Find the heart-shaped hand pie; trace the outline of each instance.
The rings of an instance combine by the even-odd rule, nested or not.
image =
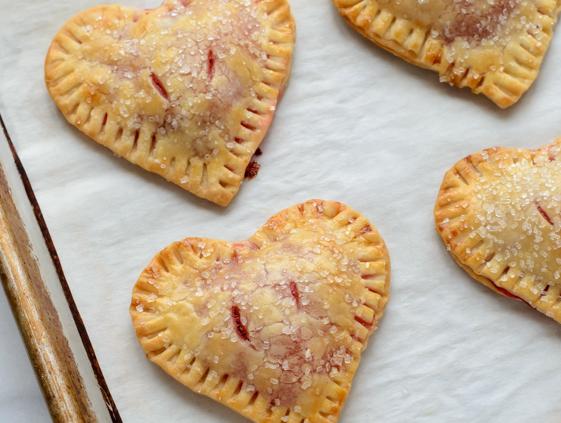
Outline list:
[[[511,106],[523,95],[537,77],[542,60],[548,48],[559,9],[558,1],[553,0],[362,0],[333,0],[341,13],[355,29],[380,46],[412,64],[439,72],[442,81],[458,87],[469,87],[476,94],[482,93],[502,108]]]
[[[455,260],[469,275],[490,288],[504,295],[522,300],[561,324],[561,139],[553,144],[537,150],[523,150],[508,148],[492,148],[467,157],[456,164],[446,175],[442,184],[435,208],[436,228]]]
[[[384,243],[377,231],[362,215],[337,202],[314,200],[287,209],[273,217],[247,241],[231,244],[223,241],[189,238],[171,245],[158,254],[141,275],[133,291],[131,314],[138,338],[149,358],[173,377],[193,390],[208,396],[256,422],[336,422],[367,342],[382,315],[389,293],[390,262]]]
[[[67,120],[91,138],[117,154],[149,171],[156,173],[194,194],[223,206],[227,205],[238,191],[250,160],[265,136],[272,121],[276,105],[289,76],[294,40],[294,25],[287,0],[168,0],[160,8],[149,10],[130,9],[116,5],[96,7],[75,16],[64,25],[52,42],[45,62],[45,77],[49,93]]]

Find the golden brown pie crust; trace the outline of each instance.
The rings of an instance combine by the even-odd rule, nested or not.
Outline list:
[[[536,150],[525,150],[510,148],[491,148],[469,156],[458,162],[445,176],[436,202],[435,213],[436,229],[455,260],[470,276],[499,293],[522,300],[561,324],[561,139],[552,144]]]
[[[137,336],[148,357],[178,381],[197,392],[208,396],[256,422],[336,422],[349,390],[363,350],[383,313],[389,294],[390,262],[384,242],[374,227],[359,213],[338,202],[314,200],[288,208],[274,216],[247,241],[235,243],[191,237],[171,245],[159,253],[143,272],[134,288],[130,311]]]
[[[295,34],[294,23],[287,0],[228,1],[210,0],[167,0],[161,7],[150,10],[133,9],[117,5],[99,6],[80,13],[69,20],[56,35],[46,56],[45,77],[49,93],[66,119],[84,133],[113,152],[201,197],[223,206],[228,205],[239,189],[247,166],[265,136],[272,121],[277,103],[289,76]]]
[[[438,72],[442,81],[458,87],[468,87],[476,94],[482,93],[500,107],[505,108],[517,102],[537,77],[541,64],[550,42],[561,3],[554,0],[333,0],[340,12],[355,29],[378,45],[412,64]]]

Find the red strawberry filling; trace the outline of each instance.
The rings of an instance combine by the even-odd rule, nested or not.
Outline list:
[[[295,301],[297,308],[299,308],[301,304],[300,298],[300,294],[296,283],[294,281],[290,281],[289,285],[291,294]]]
[[[239,307],[236,305],[231,306],[231,313],[232,321],[234,325],[236,332],[240,338],[246,341],[250,341],[249,333],[247,328],[242,321]]]
[[[169,101],[169,95],[163,83],[159,78],[153,71],[150,76],[153,84],[155,88],[162,97]]]
[[[215,62],[216,60],[214,52],[211,48],[208,52],[207,59],[207,72],[209,81],[213,80],[215,68]]]
[[[506,297],[520,301],[524,301],[521,298],[511,293],[505,289],[500,287],[493,283],[494,286],[497,291],[502,295]]]
[[[506,297],[509,298],[520,301],[524,301],[519,297],[511,293],[507,290],[499,286],[490,279],[486,278],[483,278],[488,282],[493,285],[497,292]]]
[[[537,209],[540,214],[550,225],[554,225],[554,224],[551,218],[548,214],[541,206],[536,200],[535,203]]]
[[[245,176],[246,178],[251,179],[255,178],[259,172],[261,165],[255,161],[251,161],[246,169]]]

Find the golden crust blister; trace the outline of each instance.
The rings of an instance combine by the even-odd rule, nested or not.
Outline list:
[[[561,319],[561,197],[561,138],[554,143],[537,150],[523,150],[511,148],[492,148],[469,156],[458,162],[445,176],[435,205],[435,217],[436,229],[455,261],[472,277],[500,294],[520,299],[560,323]]]
[[[390,261],[384,242],[374,227],[359,213],[338,202],[313,200],[289,208],[274,216],[247,241],[235,243],[196,238],[189,238],[171,245],[159,253],[141,275],[134,287],[130,311],[137,336],[149,359],[184,385],[229,407],[255,422],[336,422],[370,334],[375,330],[389,297]]]
[[[81,131],[116,154],[198,196],[223,206],[228,205],[240,188],[247,167],[269,128],[278,102],[289,76],[295,35],[294,23],[287,0],[232,1],[227,4],[214,0],[168,0],[159,8],[146,11],[113,5],[92,8],[71,18],[56,35],[47,54],[45,65],[45,78],[49,93],[66,119]]]
[[[556,0],[498,0],[494,2],[479,0],[463,3],[484,9],[495,3],[505,3],[506,7],[511,7],[509,2],[516,3],[512,11],[508,9],[504,17],[505,23],[491,16],[488,20],[493,23],[493,28],[487,29],[475,25],[482,25],[485,20],[479,17],[477,23],[473,22],[474,27],[470,29],[467,19],[474,19],[466,15],[463,23],[457,23],[465,33],[450,30],[452,23],[442,22],[453,2],[446,0],[404,0],[400,2],[391,2],[387,0],[333,0],[336,6],[344,18],[360,33],[381,47],[412,64],[438,72],[442,81],[458,87],[467,87],[477,94],[483,94],[500,107],[506,108],[516,103],[529,88],[537,77],[543,59],[550,43],[560,6]],[[468,29],[480,31],[475,42]]]

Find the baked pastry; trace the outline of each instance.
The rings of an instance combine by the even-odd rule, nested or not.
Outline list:
[[[333,0],[340,12],[353,27],[375,43],[412,64],[439,72],[441,81],[460,87],[468,87],[476,94],[482,93],[503,109],[516,103],[537,77],[541,63],[548,48],[561,3],[556,0]]]
[[[383,240],[373,226],[359,213],[338,202],[314,200],[288,208],[273,217],[247,241],[234,243],[191,237],[173,244],[160,252],[143,272],[134,288],[130,311],[137,336],[149,359],[192,390],[208,396],[256,422],[336,422],[348,392],[362,352],[383,313],[389,294],[390,262]]]
[[[294,23],[287,0],[167,0],[161,7],[150,10],[133,9],[115,5],[94,7],[70,19],[55,36],[46,57],[45,76],[48,91],[67,120],[81,131],[116,154],[178,185],[184,189],[225,207],[237,193],[243,180],[246,167],[268,131],[280,96],[289,76],[295,33]]]
[[[524,301],[561,324],[561,139],[551,145],[535,150],[523,150],[511,148],[492,148],[469,156],[460,161],[445,175],[436,204],[435,212],[436,228],[454,259],[470,276],[498,293]]]

